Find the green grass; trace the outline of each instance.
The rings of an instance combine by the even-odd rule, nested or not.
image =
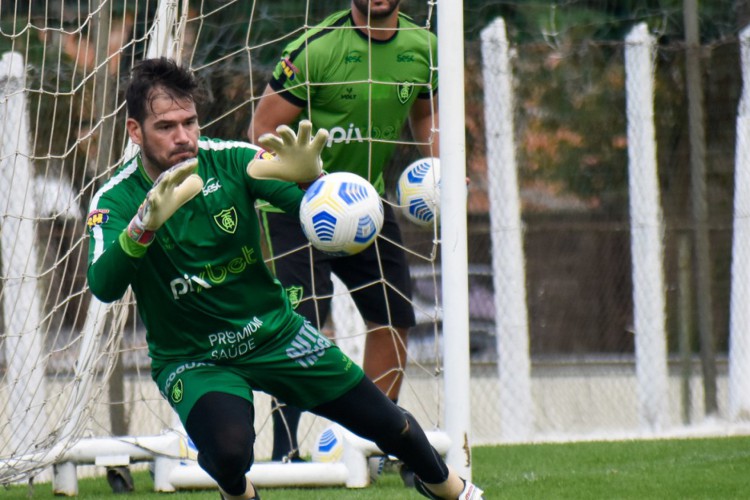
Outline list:
[[[639,499],[750,499],[750,437],[727,438],[521,445],[474,448],[473,476],[476,483],[486,490],[486,499]],[[262,489],[263,500],[410,499],[423,498],[404,488],[397,474],[387,474],[371,487],[360,490],[348,490],[344,488]],[[127,495],[114,496],[104,478],[79,480],[79,499],[109,499],[126,497],[130,500],[219,499],[215,490],[161,494],[152,492],[153,484],[147,472],[134,473],[136,491]],[[51,484],[36,484],[32,490],[25,486],[16,486],[0,491],[0,499],[15,500],[52,497]]]

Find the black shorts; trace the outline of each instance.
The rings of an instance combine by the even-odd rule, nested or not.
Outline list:
[[[365,320],[380,325],[407,328],[415,326],[415,314],[411,302],[411,285],[409,269],[403,248],[392,243],[402,244],[401,234],[391,206],[384,204],[385,213],[383,229],[374,244],[358,254],[342,257],[330,256],[312,248],[301,229],[298,217],[276,212],[260,211],[268,246],[272,259],[270,265],[287,292],[295,310],[315,325],[322,327],[329,313],[333,287],[332,272],[347,286],[360,313]]]

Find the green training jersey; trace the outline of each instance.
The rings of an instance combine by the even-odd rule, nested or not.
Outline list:
[[[399,31],[388,41],[371,40],[353,25],[351,11],[343,11],[332,15],[286,47],[274,71],[270,86],[294,104],[304,108],[299,119],[310,119],[316,128],[326,128],[331,134],[322,155],[324,167],[327,171],[350,171],[365,177],[383,194],[384,190],[383,169],[390,159],[415,99],[430,97],[437,87],[437,44],[435,35],[423,27],[418,26],[402,13],[399,17]]]
[[[302,319],[293,312],[283,288],[274,278],[264,263],[260,248],[259,224],[254,205],[256,199],[263,198],[286,212],[297,213],[304,192],[295,184],[270,180],[256,180],[246,174],[247,164],[262,150],[248,143],[216,140],[200,137],[197,173],[204,181],[202,192],[179,209],[156,233],[155,239],[141,258],[126,254],[118,238],[137,211],[153,183],[146,173],[139,156],[125,163],[98,191],[92,200],[87,222],[90,238],[88,279],[92,293],[105,302],[116,300],[131,286],[136,297],[139,314],[146,327],[149,352],[155,372],[165,363],[177,360],[200,360],[227,363],[261,352],[280,331],[300,327]]]

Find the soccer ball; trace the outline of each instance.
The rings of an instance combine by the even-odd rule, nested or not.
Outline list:
[[[323,430],[317,437],[312,453],[312,462],[332,463],[341,461],[343,457],[344,447],[344,437],[340,429],[337,425],[330,425]]]
[[[382,228],[384,216],[382,200],[374,187],[365,179],[355,174],[347,172],[336,172],[324,176],[315,181],[308,189],[302,200],[299,213],[301,225],[305,235],[315,248],[328,254],[341,256],[352,255],[362,251],[374,242]]]
[[[406,218],[419,226],[428,226],[437,221],[439,214],[440,192],[440,164],[438,158],[428,157],[415,161],[407,166],[400,176],[396,189],[397,202]]]

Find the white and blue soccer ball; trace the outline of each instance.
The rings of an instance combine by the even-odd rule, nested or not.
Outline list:
[[[399,179],[396,191],[398,205],[407,219],[420,226],[429,226],[437,222],[439,217],[440,197],[440,166],[439,159],[434,157],[427,157],[415,161],[406,167]]]
[[[340,427],[334,424],[323,429],[316,439],[311,455],[312,461],[322,463],[330,463],[339,462],[343,459],[344,447],[344,437]]]
[[[307,238],[316,249],[331,255],[344,256],[359,253],[373,243],[382,229],[384,216],[382,201],[376,189],[365,179],[355,174],[347,172],[336,172],[324,176],[315,181],[308,189],[302,200],[299,214],[302,228]]]

